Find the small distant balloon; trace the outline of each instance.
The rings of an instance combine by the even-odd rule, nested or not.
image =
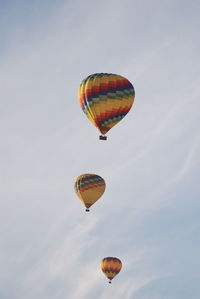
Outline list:
[[[122,263],[119,258],[113,257],[106,257],[102,259],[101,264],[101,268],[103,272],[109,280],[109,283],[111,283],[112,279],[119,273],[122,267]]]
[[[104,179],[98,175],[94,174],[81,174],[76,180],[74,185],[75,191],[79,198],[85,206],[86,207],[86,211],[88,212],[90,207],[102,196],[105,190],[106,185]]]
[[[80,105],[83,111],[89,119],[97,128],[101,133],[99,139],[106,140],[107,138],[105,135],[109,130],[124,118],[131,108],[133,104],[135,96],[135,91],[133,86],[129,80],[119,75],[108,73],[96,73],[89,76],[81,82],[79,89],[78,94]]]

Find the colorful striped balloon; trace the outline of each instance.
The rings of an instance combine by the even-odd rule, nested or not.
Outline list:
[[[101,268],[103,272],[109,280],[109,283],[111,283],[111,281],[120,271],[122,267],[122,263],[118,258],[114,257],[105,257],[107,258],[103,258],[103,260],[101,262]]]
[[[80,85],[78,95],[81,108],[92,123],[97,127],[100,132],[104,135],[123,118],[128,113],[132,106],[135,98],[135,93],[133,85],[125,78],[119,75],[114,74],[102,73],[98,73],[88,76]],[[100,139],[106,139],[106,136],[100,136]]]
[[[78,196],[85,206],[86,207],[86,211],[89,211],[90,206],[92,206],[103,194],[104,193],[106,184],[103,178],[95,174],[81,174],[76,180],[74,185],[75,191]]]

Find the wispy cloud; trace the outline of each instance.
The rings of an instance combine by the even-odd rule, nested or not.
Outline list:
[[[198,255],[200,246],[199,231],[199,128],[199,70],[198,61],[200,44],[197,32],[199,25],[199,4],[174,1],[154,2],[136,1],[102,1],[97,3],[89,0],[84,2],[78,1],[50,1],[28,3],[21,1],[17,4],[1,4],[0,21],[2,41],[0,51],[0,96],[1,106],[0,133],[1,137],[0,158],[1,200],[0,205],[1,231],[0,278],[0,297],[5,299],[32,298],[72,298],[76,299],[97,298],[103,299],[108,297],[138,299],[159,298],[197,298],[200,290],[196,279],[199,275]],[[136,98],[132,109],[120,124],[112,129],[106,142],[98,141],[98,133],[80,109],[77,97],[78,86],[82,79],[90,73],[101,71],[119,73],[128,78],[135,86]],[[107,185],[105,194],[92,208],[90,214],[85,214],[83,206],[74,192],[73,185],[77,176],[86,172],[96,173],[104,177]],[[100,268],[100,260],[107,255],[119,256],[123,263],[123,269],[110,286]]]

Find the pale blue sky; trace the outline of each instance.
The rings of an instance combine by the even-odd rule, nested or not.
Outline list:
[[[200,295],[199,277],[200,227],[199,213],[200,139],[199,135],[200,119],[200,78],[199,55],[200,50],[199,29],[200,1],[120,1],[116,0],[88,1],[17,1],[0,1],[0,134],[1,138],[0,155],[0,220],[1,247],[0,256],[0,298],[5,299],[67,299],[105,299],[109,298],[140,299],[197,299]],[[131,111],[122,122],[110,131],[106,142],[99,141],[97,131],[88,120],[80,108],[77,95],[80,81],[93,72],[110,72],[123,75],[133,83],[136,93],[135,102]],[[97,173],[105,179],[107,186],[105,194],[92,208],[90,213],[86,214],[74,191],[73,184],[77,176],[86,172]],[[110,287],[100,269],[100,260],[106,256],[117,256],[123,261],[123,268]]]

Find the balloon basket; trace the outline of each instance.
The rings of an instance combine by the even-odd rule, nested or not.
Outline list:
[[[85,211],[88,212],[90,211],[87,207]]]
[[[111,284],[111,281],[109,281],[109,284]]]
[[[99,140],[107,140],[107,136],[103,135],[100,135],[99,138]]]

